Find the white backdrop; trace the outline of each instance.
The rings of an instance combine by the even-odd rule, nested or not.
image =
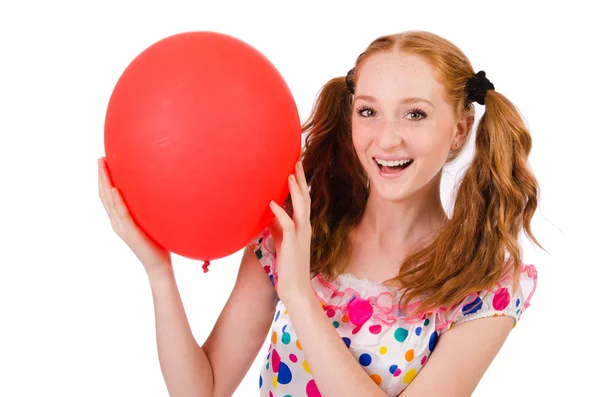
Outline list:
[[[519,107],[529,125],[534,142],[530,163],[541,184],[541,206],[534,220],[534,232],[550,253],[543,252],[524,239],[525,260],[538,266],[539,285],[530,307],[481,382],[474,396],[600,395],[595,388],[598,318],[598,190],[598,77],[597,38],[600,32],[594,13],[582,2],[542,3],[490,2],[364,1],[169,1],[1,1],[0,15],[0,397],[31,396],[167,396],[156,354],[152,300],[145,273],[131,252],[112,231],[97,194],[97,158],[103,155],[103,122],[108,99],[119,75],[138,53],[157,40],[185,30],[214,30],[239,37],[264,53],[282,73],[294,94],[302,120],[307,116],[319,87],[333,76],[344,75],[367,44],[379,35],[412,29],[430,30],[452,40],[468,55],[476,70],[484,70],[496,87]],[[194,334],[201,344],[207,337],[233,286],[241,253],[213,262],[209,274],[202,274],[201,264],[176,256],[176,275]],[[258,396],[258,375],[266,344],[234,396]],[[446,199],[459,168],[469,159],[469,149],[456,167],[447,168],[443,184]]]

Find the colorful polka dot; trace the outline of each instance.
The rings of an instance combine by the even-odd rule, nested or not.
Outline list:
[[[359,363],[364,366],[368,366],[370,365],[372,361],[372,357],[367,353],[363,353],[359,358]]]
[[[297,340],[296,343],[297,348],[300,350],[302,350],[302,348],[299,340]]]
[[[380,325],[374,325],[369,327],[369,330],[371,333],[376,335],[380,333],[382,329],[382,326]]]
[[[404,342],[406,339],[408,335],[408,330],[407,330],[404,328],[397,328],[394,334],[395,339],[399,342]]]
[[[272,334],[272,344],[275,344],[273,345],[277,344],[277,334],[278,333],[274,332]]]
[[[431,335],[429,341],[429,346],[428,346],[430,351],[433,351],[437,342],[438,336],[438,335],[437,331],[434,331]]]
[[[428,326],[430,324],[430,320],[429,319],[425,319],[424,324],[424,326]]]
[[[341,320],[343,323],[347,323],[349,320],[349,319],[348,315],[343,315],[341,319]]]
[[[383,346],[381,348],[380,346],[379,353],[383,355],[385,355],[386,354],[388,350],[387,347]]]
[[[319,391],[315,382],[313,378],[307,383],[306,388],[306,393],[307,397],[321,397],[320,391]]]
[[[294,363],[296,363],[298,360],[296,355],[294,354],[290,354],[289,357],[290,361]]]
[[[348,348],[349,348],[351,344],[351,340],[350,339],[346,337],[342,337],[342,339]]]
[[[290,333],[286,332],[285,331],[282,335],[282,343],[287,345],[288,344],[290,343],[291,339]]]
[[[262,376],[259,376],[259,388],[262,388],[263,382]]]
[[[276,350],[273,350],[272,361],[273,372],[277,373],[278,371],[279,373],[280,365],[281,361],[280,356]]]
[[[271,391],[269,391],[269,397],[274,397]]]
[[[326,314],[329,318],[333,318],[335,314],[335,310],[334,310],[330,308],[331,309],[327,309]]]
[[[270,365],[268,362],[266,365],[266,369],[268,370],[270,366]]]
[[[275,375],[272,380],[273,387],[276,388],[277,388],[277,375]]]
[[[517,297],[516,303],[516,307],[519,307],[520,303],[520,299],[518,298]]]
[[[415,368],[411,368],[404,376],[403,381],[405,384],[409,384],[415,378],[417,374],[417,372]]]
[[[510,296],[509,292],[507,288],[503,288],[495,294],[493,299],[492,304],[495,310],[503,310],[509,305],[510,301]]]
[[[483,308],[483,302],[481,298],[477,297],[474,301],[462,307],[462,311],[463,315],[467,315],[475,313]]]
[[[422,329],[421,327],[417,327],[415,331],[416,335],[419,336],[421,335]]]
[[[361,330],[362,326],[363,325],[358,325],[360,326],[356,326],[352,331],[353,336],[354,335],[358,333]]]
[[[379,386],[381,384],[382,380],[381,376],[377,374],[373,374],[370,376],[373,381]]]
[[[421,360],[421,365],[424,365],[425,364],[427,360],[427,356],[423,356]]]
[[[278,383],[283,384],[289,384],[292,380],[292,373],[289,367],[284,362],[280,362],[280,369],[277,378]]]
[[[338,321],[333,321],[335,322],[332,322],[333,327],[337,329],[337,327],[338,329],[340,325]]]
[[[286,309],[283,314],[286,315],[288,314],[288,310]]]
[[[389,371],[391,374],[395,374],[395,373],[398,369],[398,365],[392,365],[389,367]]]
[[[274,321],[275,322],[277,321],[280,315],[280,311],[277,311]]]
[[[307,373],[311,374],[311,371],[307,361],[305,360],[304,360],[302,365],[304,369]]]
[[[409,350],[405,353],[405,357],[406,361],[411,362],[413,361],[414,357],[414,350],[412,349],[410,350]]]

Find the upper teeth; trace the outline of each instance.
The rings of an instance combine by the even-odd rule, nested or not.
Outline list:
[[[396,160],[390,161],[378,159],[375,159],[378,164],[384,166],[389,166],[387,167],[403,165],[411,161],[410,159],[404,160]]]

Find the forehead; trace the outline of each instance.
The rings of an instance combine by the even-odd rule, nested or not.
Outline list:
[[[360,66],[356,88],[356,94],[370,95],[382,100],[389,99],[399,99],[412,96],[425,98],[433,102],[442,99],[444,91],[442,86],[436,79],[433,67],[419,56],[395,51],[373,54]]]

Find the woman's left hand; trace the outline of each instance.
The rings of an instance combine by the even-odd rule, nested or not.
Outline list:
[[[312,231],[310,220],[311,201],[305,175],[300,160],[295,167],[295,175],[290,175],[288,181],[293,209],[293,220],[282,207],[272,201],[270,207],[276,217],[270,227],[274,239],[277,258],[276,260],[275,285],[279,297],[285,304],[287,299],[293,299],[313,291],[310,282],[310,248]]]

